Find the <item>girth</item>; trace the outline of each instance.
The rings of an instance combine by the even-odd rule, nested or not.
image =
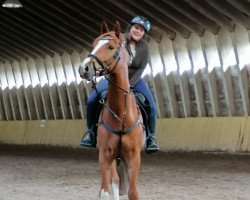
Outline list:
[[[142,124],[143,125],[141,118],[138,118],[129,128],[122,130],[117,130],[111,127],[102,120],[101,120],[96,124],[97,126],[100,125],[104,125],[105,128],[109,131],[115,134],[119,135],[123,135],[130,132],[130,130],[131,132],[133,128],[139,124]]]

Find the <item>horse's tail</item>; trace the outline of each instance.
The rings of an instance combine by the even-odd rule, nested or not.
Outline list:
[[[128,185],[128,167],[126,161],[122,158],[117,158],[117,171],[119,178],[119,195],[126,195],[127,193],[126,185]]]

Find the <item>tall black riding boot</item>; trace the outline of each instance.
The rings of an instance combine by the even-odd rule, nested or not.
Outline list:
[[[84,147],[91,147],[95,148],[96,146],[97,141],[96,140],[96,136],[95,129],[96,119],[97,107],[98,107],[95,102],[93,105],[89,106],[87,106],[87,131],[83,137],[80,142],[80,145]]]
[[[147,134],[145,145],[146,145],[145,147],[146,153],[152,154],[150,153],[155,153],[160,150],[159,149],[158,143],[155,136],[156,124],[156,117],[150,117],[149,115],[148,122],[148,127],[146,131],[146,136]]]
[[[107,97],[107,90],[104,90],[97,96],[96,101],[90,104],[88,104],[87,109],[87,131],[81,140],[80,145],[86,147],[96,147],[97,139],[97,135],[96,137],[97,132],[97,128],[96,124],[97,124],[100,112],[101,112],[102,106],[99,102],[100,99],[105,100]]]
[[[96,146],[96,136],[94,131],[92,131],[94,130],[90,128],[89,130],[89,127],[87,131],[81,140],[80,143],[81,146],[86,147],[90,147],[88,148],[92,147],[95,148]]]

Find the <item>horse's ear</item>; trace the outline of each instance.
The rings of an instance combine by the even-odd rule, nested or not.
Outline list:
[[[108,26],[107,25],[105,21],[103,21],[101,27],[101,35],[105,33],[109,32]]]
[[[118,21],[116,21],[114,28],[115,33],[117,38],[120,38],[121,34],[121,29],[120,25]]]

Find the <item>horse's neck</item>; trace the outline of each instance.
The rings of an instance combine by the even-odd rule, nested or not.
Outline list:
[[[115,109],[118,113],[120,108],[121,108],[123,112],[124,107],[122,106],[115,106],[118,105],[124,105],[123,103],[125,96],[126,95],[124,91],[129,91],[130,89],[130,87],[128,75],[127,56],[127,53],[125,49],[125,53],[124,51],[121,51],[121,56],[119,61],[114,71],[110,74],[110,78],[112,83],[109,83],[109,89],[108,93],[109,93],[107,101],[108,104],[113,107],[117,107]],[[121,88],[123,89],[118,89]]]
[[[116,92],[121,93],[121,90],[119,91],[116,86],[114,86],[114,84],[116,85],[123,89],[128,91],[130,87],[128,73],[128,64],[127,66],[128,55],[127,50],[126,52],[125,48],[122,48],[120,52],[120,59],[114,71],[110,74],[110,78],[112,79],[113,84],[109,84],[109,89],[114,90],[112,89],[116,90],[112,92],[118,93]]]
[[[118,93],[120,93],[124,90],[125,90],[128,91],[130,87],[128,76],[128,71],[126,70],[122,71],[124,70],[119,70],[119,72],[117,73],[112,73],[110,76],[111,82],[113,82],[109,84],[109,89],[113,91],[112,92],[120,94]],[[127,68],[127,66],[123,66],[125,67],[121,67],[123,68]],[[123,90],[119,89],[117,88],[122,88]]]

